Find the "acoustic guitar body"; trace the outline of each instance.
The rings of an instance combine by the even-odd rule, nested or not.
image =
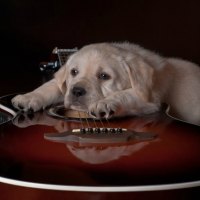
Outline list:
[[[193,187],[200,185],[200,127],[176,120],[166,115],[164,111],[145,116],[121,118],[110,120],[104,120],[100,121],[81,117],[82,113],[72,113],[68,116],[69,111],[64,112],[62,107],[56,107],[43,111],[35,113],[17,113],[11,105],[10,100],[15,95],[8,95],[0,99],[1,108],[0,113],[4,115],[9,115],[8,120],[12,118],[9,111],[12,110],[16,115],[8,122],[0,125],[0,181],[11,184],[30,187],[62,190],[89,191],[135,191],[160,190]],[[3,109],[8,107],[10,110]]]

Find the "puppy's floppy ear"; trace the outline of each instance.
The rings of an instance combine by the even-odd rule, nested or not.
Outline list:
[[[153,79],[154,69],[145,61],[141,58],[139,57],[135,57],[133,58],[129,58],[124,60],[124,65],[129,77],[131,84],[132,87],[136,93],[141,99],[145,101],[149,101],[151,99],[152,95]]]
[[[59,88],[63,95],[64,94],[65,94],[67,88],[66,84],[67,74],[67,69],[66,64],[62,66],[59,70],[59,71],[54,74],[54,77],[57,83]]]

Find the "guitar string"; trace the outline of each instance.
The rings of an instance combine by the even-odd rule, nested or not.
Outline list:
[[[64,65],[67,60],[67,58],[69,54],[70,53],[64,52],[63,52],[58,49],[57,52],[59,60],[61,66]]]
[[[86,130],[87,128],[89,132],[89,128],[94,128],[95,126],[95,128],[98,132],[98,129],[103,128],[105,131],[105,126],[102,120],[100,119],[98,119],[101,124],[100,128],[97,124],[95,119],[94,118],[93,116],[92,118],[94,126],[92,126],[91,126],[87,117],[85,119],[87,126],[84,125],[83,120],[83,119],[85,116],[82,117],[79,111],[77,111],[78,113],[81,124],[82,129]],[[107,121],[109,124],[108,120]]]
[[[98,120],[100,121],[100,124],[102,125],[101,129],[102,127],[105,131],[105,127],[109,127],[110,128],[111,128],[109,120],[106,116],[105,118],[107,125],[107,126],[105,124],[100,117]],[[100,128],[96,123],[96,121],[94,117],[92,116],[93,121],[95,125],[95,128]],[[97,95],[100,97],[100,96],[98,93]]]
[[[101,124],[103,129],[105,130],[105,127],[107,127],[111,128],[110,125],[109,121],[107,117],[105,117],[106,121],[108,126],[105,125],[101,119],[102,118],[97,119],[99,120]],[[92,117],[93,119],[93,121],[95,121],[94,117]],[[100,97],[100,95],[98,93],[97,95]],[[97,128],[99,128],[98,126]]]
[[[111,128],[110,125],[110,121],[109,123],[108,117],[105,117],[107,124],[107,126],[103,124],[102,120],[100,118],[101,125],[102,123],[103,128],[107,127]],[[101,95],[97,94],[99,98],[101,97],[99,96]]]
[[[81,120],[81,125],[83,129],[87,129],[86,128],[83,124],[82,116],[81,115],[79,111],[77,111],[79,116],[80,122]],[[87,116],[85,119],[87,124],[87,128],[90,128],[91,127],[88,119],[87,120]],[[99,128],[97,124],[96,123],[94,118],[92,118],[93,120],[93,122],[95,126],[94,126],[96,129]],[[85,117],[85,116],[84,115],[84,117]]]
[[[102,120],[100,119],[102,118],[99,119],[102,126],[102,128],[106,129],[105,128],[105,126]]]
[[[78,113],[81,124],[81,128],[84,129],[85,129],[84,123],[83,122],[79,111],[77,111]]]
[[[77,111],[79,116],[79,118],[81,122],[82,126],[81,124],[83,130],[86,130],[86,128],[83,124],[82,117],[81,115],[79,111]],[[86,118],[85,117],[84,115],[83,118],[84,118],[86,119],[87,127],[89,132],[89,128],[94,128],[94,126],[91,127],[89,121],[87,117]],[[96,131],[98,128],[99,128],[97,124],[96,123],[94,118],[92,118],[95,126]]]
[[[87,117],[85,117],[87,125],[88,130],[90,127],[90,125]]]
[[[109,128],[111,128],[110,123],[108,119],[109,118],[105,118]]]
[[[95,128],[99,128],[99,126],[97,124],[95,119],[94,118],[93,116],[92,118],[93,122],[95,126]]]

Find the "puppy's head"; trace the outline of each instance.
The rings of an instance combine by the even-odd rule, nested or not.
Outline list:
[[[129,51],[114,45],[105,43],[100,44],[94,44],[86,46],[81,49],[70,57],[64,66],[56,73],[55,77],[58,83],[58,85],[65,97],[64,102],[65,107],[77,110],[88,110],[88,106],[92,103],[105,98],[114,93],[120,91],[133,87],[133,83],[136,90],[137,90],[136,85],[142,85],[138,83],[143,81],[142,77],[145,77],[146,68],[145,72],[141,72],[142,68],[135,70],[131,69],[138,66],[132,66],[132,62],[133,56],[129,52]],[[141,77],[137,78],[138,74]],[[133,75],[132,73],[138,73]],[[144,85],[144,82],[141,84]]]

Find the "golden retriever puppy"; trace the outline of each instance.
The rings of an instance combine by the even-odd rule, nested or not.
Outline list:
[[[70,56],[65,65],[56,73],[54,78],[30,93],[16,96],[12,100],[13,105],[17,108],[26,111],[30,110],[37,111],[53,104],[63,101],[66,108],[86,111],[96,118],[109,118],[112,116],[141,115],[155,112],[159,110],[162,103],[166,103],[170,105],[171,109],[176,116],[184,120],[194,123],[200,123],[200,69],[196,64],[176,58],[166,58],[159,55],[134,44],[126,43],[100,43],[86,46]]]

